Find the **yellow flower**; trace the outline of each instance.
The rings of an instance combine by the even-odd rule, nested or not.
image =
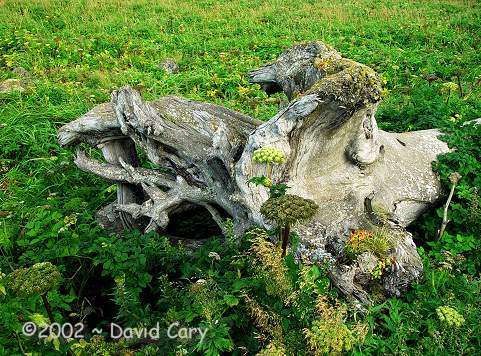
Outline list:
[[[448,91],[454,91],[458,89],[458,84],[457,84],[453,82],[447,82],[442,84],[443,90]]]
[[[451,327],[459,327],[464,324],[465,320],[463,316],[455,310],[455,309],[448,306],[442,306],[435,309],[438,317],[441,322]]]
[[[263,163],[268,164],[272,163],[277,164],[281,164],[285,162],[285,157],[284,153],[272,147],[262,147],[262,148],[255,150],[252,156],[253,161],[257,163]]]
[[[246,95],[250,92],[250,88],[241,86],[239,86],[238,89],[238,91],[241,96],[245,96]]]
[[[70,214],[72,215],[65,216],[64,219],[64,223],[66,227],[68,227],[76,224],[77,222],[77,218],[76,214]]]
[[[212,90],[208,90],[207,93],[208,97],[212,98],[216,98],[220,92],[218,89],[210,89]]]

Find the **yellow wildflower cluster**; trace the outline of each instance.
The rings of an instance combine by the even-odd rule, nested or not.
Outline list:
[[[6,290],[2,280],[6,277],[6,273],[5,275],[0,269],[0,295],[4,295],[6,294]]]
[[[371,272],[372,277],[375,279],[380,279],[385,269],[391,265],[392,263],[391,259],[387,258],[380,260]]]
[[[75,225],[77,222],[77,215],[75,214],[70,214],[72,215],[65,216],[64,219],[64,223],[66,227],[69,227]]]
[[[272,163],[277,164],[281,164],[285,162],[285,154],[280,151],[274,148],[270,147],[262,147],[262,148],[255,150],[252,156],[253,161],[257,163],[263,163],[268,164]]]
[[[465,320],[463,316],[455,310],[455,309],[448,306],[442,306],[435,309],[438,317],[441,322],[446,324],[451,327],[459,327],[464,324]]]

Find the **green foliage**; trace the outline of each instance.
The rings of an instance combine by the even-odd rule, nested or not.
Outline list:
[[[348,351],[363,339],[365,326],[348,319],[352,316],[347,306],[339,303],[330,293],[326,269],[314,266],[295,265],[291,260],[282,258],[273,244],[266,239],[267,235],[258,230],[250,233],[252,245],[250,251],[258,262],[253,264],[255,273],[265,292],[260,289],[247,291],[246,299],[247,309],[266,344],[262,352],[266,354],[268,349],[277,354],[322,354],[326,352]]]
[[[149,318],[150,309],[139,296],[152,281],[152,271],[157,270],[158,266],[164,266],[166,272],[172,271],[173,266],[184,257],[183,250],[174,248],[165,237],[159,237],[156,233],[142,234],[138,231],[133,231],[123,238],[117,236],[103,237],[94,240],[88,251],[95,256],[93,264],[102,266],[102,275],[114,279],[113,298],[118,307],[117,317],[128,323],[136,322]]]
[[[320,318],[313,321],[311,328],[305,330],[306,338],[310,348],[316,354],[340,354],[343,352],[350,351],[357,344],[364,340],[366,332],[366,326],[358,323],[351,329],[344,323],[344,319],[347,313],[346,307],[338,305],[334,307],[329,305],[325,299],[319,299],[317,303],[317,307],[319,311]]]
[[[459,270],[462,261],[457,261],[457,266],[442,264],[432,265],[425,255],[424,264],[425,270],[423,282],[417,285],[402,298],[391,298],[381,304],[371,308],[368,317],[369,326],[370,330],[365,341],[358,350],[359,354],[366,353],[378,353],[433,354],[466,354],[477,353],[481,344],[481,328],[479,324],[479,307],[481,286],[479,280]],[[439,318],[437,310],[445,310],[446,305],[462,313],[465,323],[460,323],[461,319],[457,314],[455,319],[459,326],[455,329]]]
[[[481,170],[481,148],[478,143],[481,141],[481,125],[455,123],[446,128],[447,135],[442,137],[448,144],[452,151],[439,157],[437,162],[434,165],[434,169],[440,174],[442,182],[448,187],[452,186],[449,179],[452,172],[458,172],[462,177],[458,183],[455,192],[455,198],[451,204],[448,218],[451,220],[448,227],[459,233],[466,234],[478,234],[481,229],[481,178],[479,173]]]
[[[318,296],[333,293],[322,267],[296,265],[290,255],[281,263],[286,274],[280,287],[264,266],[264,259],[251,251],[252,243],[232,234],[227,245],[215,239],[193,252],[171,244],[162,236],[133,233],[123,237],[109,236],[97,226],[93,218],[97,209],[115,198],[115,191],[98,178],[81,172],[72,162],[72,151],[59,147],[55,139],[57,127],[80,116],[99,103],[108,101],[111,90],[127,84],[136,87],[147,100],[173,94],[224,105],[264,120],[276,113],[284,95],[267,96],[259,86],[250,86],[244,73],[276,58],[282,49],[299,41],[320,39],[340,50],[343,55],[373,67],[380,74],[385,88],[383,101],[376,116],[381,129],[401,131],[442,127],[452,152],[440,157],[435,167],[448,190],[450,173],[458,171],[462,176],[449,210],[447,231],[438,242],[435,237],[440,225],[442,207],[434,214],[428,214],[413,228],[416,239],[424,245],[425,278],[402,298],[392,298],[372,308],[368,316],[369,332],[364,342],[354,345],[350,352],[369,354],[478,354],[481,347],[479,319],[480,226],[481,126],[463,125],[467,121],[481,117],[481,77],[480,56],[481,8],[478,2],[418,2],[386,1],[374,4],[366,0],[351,1],[233,2],[186,1],[182,2],[127,1],[120,8],[116,2],[68,2],[60,0],[47,0],[38,2],[0,1],[0,80],[17,77],[28,84],[24,92],[0,93],[0,290],[0,354],[56,354],[55,345],[21,335],[22,322],[47,318],[39,295],[16,296],[9,292],[5,275],[35,263],[51,262],[64,277],[59,288],[47,292],[57,322],[86,322],[89,329],[115,320],[126,325],[151,325],[159,320],[165,328],[175,320],[187,326],[209,326],[208,344],[165,339],[156,344],[140,346],[90,336],[76,343],[81,354],[176,354],[229,353],[308,354],[304,329],[315,333],[313,340],[332,341],[315,308]],[[446,305],[460,312],[465,320],[454,332],[437,318],[436,309]],[[166,57],[174,57],[182,70],[170,76],[157,65]],[[271,197],[278,198],[288,189],[275,181],[269,189]],[[198,294],[190,289],[200,280],[205,280],[210,293]],[[353,316],[348,314],[344,323],[353,331]],[[20,66],[30,72],[29,78],[21,78]],[[87,147],[88,153],[95,156],[99,153]],[[330,307],[337,305],[330,296]],[[208,255],[215,251],[220,259]]]
[[[450,179],[455,171],[461,175],[461,179],[457,183],[454,196],[448,210],[448,224],[445,232],[439,240],[434,239],[439,228],[443,213],[443,207],[438,208],[435,213],[427,214],[420,225],[421,229],[428,233],[431,238],[426,243],[430,248],[429,255],[437,261],[442,260],[445,250],[454,255],[459,255],[466,258],[465,268],[473,275],[477,275],[481,270],[481,241],[479,237],[479,231],[481,231],[481,180],[479,172],[481,171],[481,149],[477,143],[481,141],[481,125],[473,125],[472,123],[452,122],[445,129],[447,134],[442,137],[453,151],[440,156],[433,166],[434,170],[438,172],[447,191],[452,185]]]
[[[286,194],[288,188],[287,184],[283,183],[277,183],[279,184],[274,184],[270,187],[269,192],[269,196],[273,198],[278,198]]]
[[[72,348],[76,355],[92,355],[96,356],[115,355],[127,355],[129,350],[127,344],[124,339],[117,343],[110,343],[105,341],[103,337],[99,335],[95,335],[87,342],[83,340],[73,346]]]
[[[463,267],[473,275],[479,272],[481,265],[481,261],[479,257],[479,253],[481,250],[481,241],[479,238],[472,235],[465,235],[459,234],[453,236],[445,232],[440,240],[432,241],[426,243],[431,249],[428,254],[433,258],[434,261],[443,261],[446,257],[447,253],[465,259],[465,255],[469,257]]]
[[[268,240],[269,236],[263,229],[256,229],[249,232],[248,236],[252,245],[250,249],[251,254],[257,257],[260,263],[255,266],[255,272],[263,282],[268,295],[278,297],[285,300],[292,292],[293,288],[293,283],[289,275],[287,266],[285,264],[277,247]]]
[[[344,252],[347,257],[351,259],[355,259],[359,255],[365,252],[369,252],[381,259],[385,258],[390,250],[394,247],[392,239],[384,229],[376,229],[372,231],[360,229],[352,231],[345,245]]]
[[[269,196],[273,198],[277,198],[282,196],[286,194],[288,188],[287,184],[283,183],[273,184],[272,180],[264,176],[259,176],[261,177],[253,177],[248,180],[247,183],[251,183],[256,185],[257,186],[261,185],[269,189]]]
[[[257,177],[253,177],[248,180],[247,183],[249,183],[253,184],[257,186],[261,185],[267,188],[273,187],[272,186],[273,184],[271,179],[264,176],[261,176]]]

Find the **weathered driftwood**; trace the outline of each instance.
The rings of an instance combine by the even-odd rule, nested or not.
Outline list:
[[[169,226],[169,217],[193,207],[204,207],[221,228],[226,217],[233,218],[237,234],[254,225],[268,226],[259,213],[260,206],[267,198],[267,189],[247,184],[249,178],[263,174],[263,168],[251,161],[253,151],[264,146],[275,147],[286,155],[286,162],[273,172],[273,180],[288,182],[289,193],[312,199],[320,206],[319,212],[311,222],[296,229],[301,239],[301,246],[295,254],[309,261],[331,260],[331,279],[345,293],[367,302],[369,282],[366,273],[378,259],[369,253],[360,256],[355,263],[347,265],[340,263],[345,241],[352,230],[381,224],[395,238],[396,246],[390,254],[397,263],[380,279],[385,291],[395,295],[422,274],[422,265],[411,236],[404,228],[441,197],[441,188],[438,179],[430,168],[437,155],[448,150],[447,145],[438,139],[439,131],[431,130],[403,133],[389,133],[378,129],[374,116],[381,96],[381,85],[378,75],[369,67],[344,58],[336,51],[320,42],[295,45],[281,54],[277,61],[250,73],[251,82],[259,84],[269,93],[283,90],[290,101],[289,105],[265,123],[219,106],[168,96],[153,102],[146,102],[129,86],[113,92],[111,102],[97,106],[84,116],[59,129],[59,141],[63,145],[85,142],[101,147],[107,162],[98,162],[79,151],[75,163],[83,170],[119,183],[118,201],[98,213],[103,224],[162,231]],[[141,148],[152,163],[168,169],[148,169],[139,167],[135,146]]]

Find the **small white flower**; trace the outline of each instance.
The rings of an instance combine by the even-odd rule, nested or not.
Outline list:
[[[214,252],[209,252],[208,257],[214,260],[215,260],[219,261],[220,259],[220,255],[218,253]]]

